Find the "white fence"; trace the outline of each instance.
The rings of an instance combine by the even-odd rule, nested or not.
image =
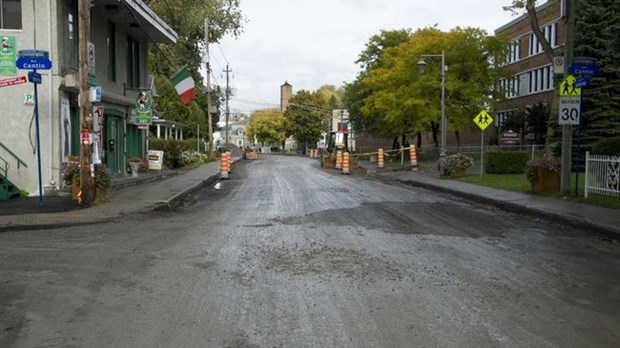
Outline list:
[[[585,185],[585,191],[584,195],[587,199],[589,192],[597,194],[620,197],[620,157],[614,156],[592,155],[588,152],[586,152]]]

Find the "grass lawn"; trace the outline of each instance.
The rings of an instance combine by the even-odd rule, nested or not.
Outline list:
[[[456,180],[489,187],[517,192],[528,193],[533,194],[530,183],[526,179],[524,174],[484,174],[481,176],[478,174],[471,174]],[[620,197],[616,197],[590,194],[588,198],[584,198],[584,190],[585,176],[580,174],[579,179],[578,196],[574,195],[574,190],[576,178],[574,172],[571,178],[571,194],[566,198],[572,201],[615,209],[620,209]],[[563,198],[563,195],[558,193],[554,194],[547,195],[551,197]]]

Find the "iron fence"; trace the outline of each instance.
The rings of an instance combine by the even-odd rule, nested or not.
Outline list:
[[[603,195],[619,197],[620,195],[620,156],[591,155],[588,150],[586,153],[585,176],[585,191],[584,195],[586,199],[589,193],[593,193]]]

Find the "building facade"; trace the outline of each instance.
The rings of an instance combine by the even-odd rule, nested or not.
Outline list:
[[[496,105],[495,120],[500,132],[504,131],[503,126],[509,118],[521,113],[525,113],[528,106],[539,103],[548,104],[553,100],[555,91],[554,78],[554,62],[549,61],[540,43],[532,31],[527,15],[523,15],[495,30],[495,35],[505,37],[510,41],[510,50],[506,60],[507,68],[513,73],[512,77],[501,81],[499,86],[505,93],[506,99]],[[563,18],[564,10],[564,0],[550,0],[536,8],[540,28],[549,43],[554,50],[562,50],[565,42],[564,35],[565,31]]]
[[[101,99],[93,105],[92,122],[94,159],[107,165],[113,175],[126,175],[126,158],[144,155],[148,130],[138,126],[134,117],[138,93],[149,89],[147,61],[147,46],[153,43],[171,44],[176,42],[177,34],[140,0],[93,0],[91,4],[88,52],[89,60],[89,86],[98,88]],[[42,83],[38,85],[38,112],[40,127],[41,170],[44,192],[50,194],[62,187],[61,167],[73,156],[79,156],[81,131],[78,103],[79,85],[79,33],[78,0],[41,1],[37,0],[0,0],[3,6],[10,2],[10,21],[5,20],[7,13],[1,13],[0,36],[13,44],[13,57],[3,56],[0,81],[27,75],[28,70],[10,69],[19,51],[36,49],[48,52],[52,65],[51,69],[38,71],[42,76]],[[8,169],[0,174],[5,182],[9,181],[16,187],[35,196],[38,191],[37,157],[34,144],[32,123],[34,108],[32,100],[33,83],[21,83],[0,88],[0,166],[7,164]]]

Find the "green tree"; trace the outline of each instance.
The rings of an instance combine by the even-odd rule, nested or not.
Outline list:
[[[288,108],[284,115],[285,121],[285,130],[286,136],[293,136],[304,152],[306,147],[310,145],[315,144],[320,140],[321,134],[325,131],[331,115],[325,111],[328,107],[328,103],[318,91],[312,92],[305,90],[300,90],[291,98],[290,103],[293,106]],[[299,105],[304,107],[295,107],[295,105]]]
[[[255,139],[259,142],[272,145],[280,145],[285,139],[284,125],[285,121],[284,116],[280,109],[274,109],[259,110],[252,114],[250,118],[246,129],[247,135],[249,139]]]
[[[525,120],[526,125],[525,132],[532,135],[532,142],[535,144],[540,144],[544,143],[544,138],[546,133],[547,127],[547,121],[549,118],[550,109],[547,103],[538,102],[540,103],[533,104],[526,107]]]
[[[600,73],[592,78],[587,87],[582,89],[583,127],[583,140],[585,144],[593,144],[602,139],[616,136],[620,134],[620,85],[620,47],[618,46],[620,30],[620,3],[616,0],[585,0],[580,2],[579,13],[576,19],[575,42],[575,56],[586,56],[595,58],[600,69]]]

